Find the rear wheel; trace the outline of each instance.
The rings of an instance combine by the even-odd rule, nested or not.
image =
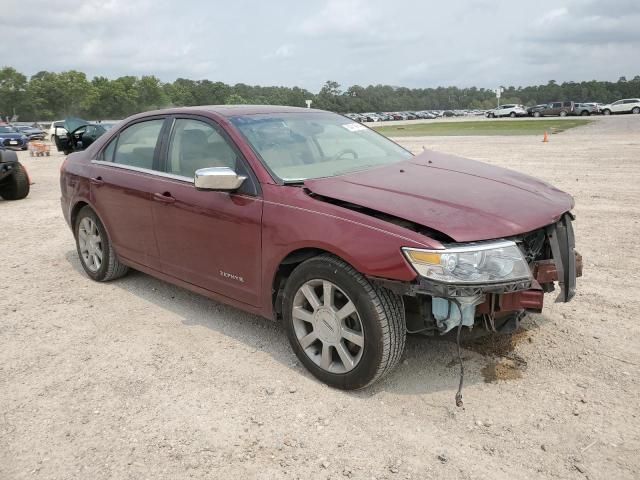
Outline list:
[[[312,374],[322,381],[334,387],[349,390],[363,388],[373,383],[395,367],[403,352],[405,341],[405,328],[404,310],[402,298],[388,290],[372,284],[351,266],[338,258],[325,254],[305,261],[294,270],[286,283],[283,301],[284,322],[290,343],[298,358]]]
[[[590,112],[586,110],[584,110],[581,112],[581,116],[589,116],[590,114]]]
[[[516,117],[516,113],[515,112],[511,112],[509,116],[512,118],[515,118]]]
[[[19,200],[28,196],[30,189],[30,182],[26,171],[22,165],[18,162],[16,162],[13,167],[13,172],[0,186],[0,196],[6,200]],[[10,153],[8,152],[3,152],[3,154]],[[9,152],[14,154],[15,156],[15,152]]]
[[[559,115],[561,116],[559,117],[563,117],[567,116],[567,112],[563,110],[564,111],[561,111]]]
[[[94,280],[104,282],[119,278],[127,273],[128,267],[120,263],[111,244],[106,231],[100,220],[90,207],[86,206],[79,211],[76,221],[74,230],[76,241],[77,251],[82,265],[88,276]]]
[[[632,109],[632,113],[635,114],[640,114],[640,107],[635,107]]]

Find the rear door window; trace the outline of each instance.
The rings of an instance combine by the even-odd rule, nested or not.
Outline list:
[[[165,119],[157,119],[137,123],[126,128],[118,136],[112,160],[115,163],[137,167],[152,170],[153,168],[155,151],[158,139]],[[110,144],[105,151],[105,155],[111,146]]]

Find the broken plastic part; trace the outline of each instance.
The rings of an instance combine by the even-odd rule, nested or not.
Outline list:
[[[468,297],[459,297],[454,301],[443,298],[434,297],[432,300],[432,312],[439,330],[442,335],[456,327],[460,325],[472,328],[475,320],[475,307],[484,301],[484,295],[476,295]]]

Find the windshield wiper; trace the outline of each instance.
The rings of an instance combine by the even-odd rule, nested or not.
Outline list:
[[[283,183],[285,185],[289,185],[293,186],[298,185],[303,185],[305,181],[304,179],[297,179],[293,180],[284,180]]]

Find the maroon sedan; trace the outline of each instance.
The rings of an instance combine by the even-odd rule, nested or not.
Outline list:
[[[136,115],[120,123],[84,151],[70,155],[61,168],[62,211],[75,236],[79,257],[88,276],[97,281],[114,280],[132,268],[264,317],[283,320],[293,350],[307,368],[322,381],[345,390],[366,387],[392,369],[402,356],[406,333],[441,334],[480,324],[492,330],[513,330],[525,311],[540,312],[544,294],[559,284],[558,302],[572,299],[582,262],[574,250],[571,197],[546,183],[512,171],[430,151],[415,156],[387,138],[346,117],[324,111],[276,106],[222,106],[169,109]]]

